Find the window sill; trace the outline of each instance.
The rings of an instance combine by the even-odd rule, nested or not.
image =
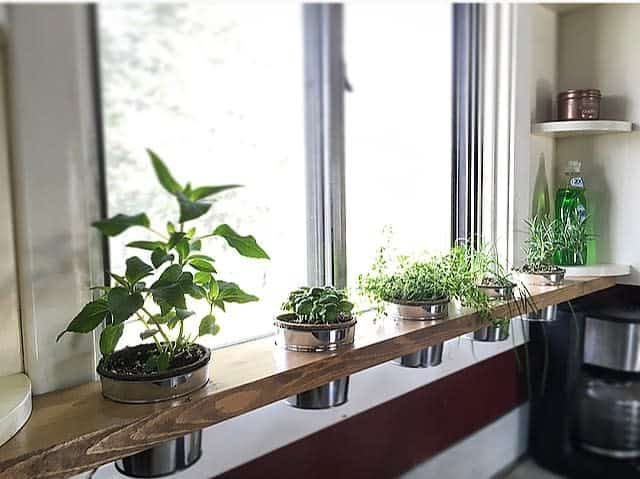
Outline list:
[[[40,474],[49,477],[65,477],[140,451],[152,445],[248,412],[292,395],[391,360],[395,358],[473,331],[483,326],[483,322],[473,312],[451,309],[449,320],[436,324],[407,322],[360,320],[354,346],[337,353],[310,354],[287,352],[275,348],[270,337],[223,349],[214,354],[210,369],[211,381],[205,388],[184,399],[152,405],[123,405],[105,399],[101,396],[99,382],[90,383],[34,398],[32,418],[18,434],[0,449],[0,477],[25,478]],[[574,279],[559,287],[529,287],[538,308],[578,298],[615,285],[615,277]],[[493,309],[499,316],[507,311],[503,304]]]

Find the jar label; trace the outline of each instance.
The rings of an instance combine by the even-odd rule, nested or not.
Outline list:
[[[582,177],[572,177],[570,180],[570,186],[574,188],[584,188],[584,181]]]

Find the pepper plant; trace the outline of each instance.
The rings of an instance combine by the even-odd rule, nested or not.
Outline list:
[[[214,258],[201,251],[204,240],[211,238],[222,239],[245,258],[269,259],[268,255],[257,243],[254,236],[241,236],[227,224],[222,224],[203,234],[198,234],[195,228],[186,226],[189,222],[206,214],[212,206],[206,199],[242,185],[228,185],[192,187],[190,183],[183,185],[177,182],[163,161],[152,150],[146,150],[160,185],[177,200],[180,214],[176,222],[167,222],[165,233],[153,227],[146,213],[130,215],[119,214],[91,224],[108,237],[117,236],[130,228],[137,227],[150,231],[158,238],[152,241],[144,240],[129,242],[128,247],[144,251],[148,257],[132,256],[127,259],[125,274],[108,273],[113,280],[113,285],[94,288],[100,295],[87,304],[60,334],[57,341],[67,332],[89,333],[102,324],[107,323],[100,335],[100,350],[105,357],[113,352],[123,332],[125,323],[134,320],[144,323],[145,329],[140,335],[141,340],[152,338],[156,346],[156,352],[149,358],[147,365],[150,370],[164,370],[171,367],[172,360],[200,336],[217,334],[220,328],[216,321],[214,308],[224,311],[228,303],[245,303],[257,301],[257,297],[244,291],[235,283],[221,280],[216,269]],[[197,334],[191,336],[185,332],[184,320],[194,314],[187,306],[187,297],[207,304],[209,313],[201,317]]]

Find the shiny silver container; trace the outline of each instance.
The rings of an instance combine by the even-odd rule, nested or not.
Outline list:
[[[207,384],[209,379],[209,372],[208,368],[210,357],[209,349],[198,345],[204,352],[203,357],[197,362],[192,365],[151,375],[147,377],[123,377],[114,375],[103,367],[104,359],[100,361],[97,371],[100,376],[103,396],[114,401],[125,403],[151,403],[175,399],[189,394],[201,388]],[[154,344],[142,344],[134,348],[155,348]]]
[[[549,305],[539,310],[532,312],[527,313],[526,318],[524,318],[528,321],[537,322],[552,322],[558,320],[557,311],[558,305]]]
[[[317,352],[332,351],[354,343],[356,320],[353,319],[347,322],[327,324],[300,324],[289,320],[295,318],[295,314],[288,313],[279,316],[274,320],[275,332],[275,340],[276,344],[290,351],[305,352]]]
[[[490,285],[481,284],[477,286],[480,290],[484,292],[488,297],[494,300],[505,300],[513,298],[513,292],[516,286],[515,282],[510,284],[506,286]]]
[[[417,368],[425,368],[439,366],[442,362],[444,343],[439,343],[439,344],[423,349],[414,353],[403,356],[394,360],[395,363],[404,367]]]
[[[444,319],[448,316],[448,310],[449,298],[444,298],[439,300],[430,302],[407,302],[399,303],[387,302],[385,308],[388,314],[395,319],[413,321],[436,321]],[[441,364],[442,360],[444,346],[443,342],[401,357],[394,360],[395,363],[405,367],[418,368],[424,368],[437,366]]]
[[[349,376],[332,381],[324,385],[287,398],[286,401],[291,406],[302,409],[325,409],[339,406],[347,402],[348,398]]]
[[[565,273],[565,269],[559,269],[558,271],[554,272],[529,273],[521,272],[516,272],[520,281],[526,285],[543,286],[556,286],[561,285],[564,280]]]
[[[618,313],[615,318],[609,320],[590,316],[586,316],[585,325],[584,352],[584,362],[589,364],[619,371],[640,373],[640,323],[631,319],[626,315]]]
[[[509,336],[509,323],[504,324],[496,325],[490,325],[477,330],[473,334],[473,338],[475,341],[486,342],[497,342],[506,340]]]
[[[194,464],[202,455],[201,439],[203,431],[197,430],[186,435],[163,443],[141,452],[116,461],[115,465],[119,472],[130,477],[151,478],[169,475],[187,468]]]

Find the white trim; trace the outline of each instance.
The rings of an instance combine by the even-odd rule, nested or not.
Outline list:
[[[95,379],[95,344],[92,335],[68,335],[56,345],[55,339],[90,297],[88,286],[102,281],[101,238],[87,226],[99,217],[100,185],[95,118],[90,9],[87,5],[9,5],[12,112],[16,230],[25,369],[32,381],[35,395]]]

